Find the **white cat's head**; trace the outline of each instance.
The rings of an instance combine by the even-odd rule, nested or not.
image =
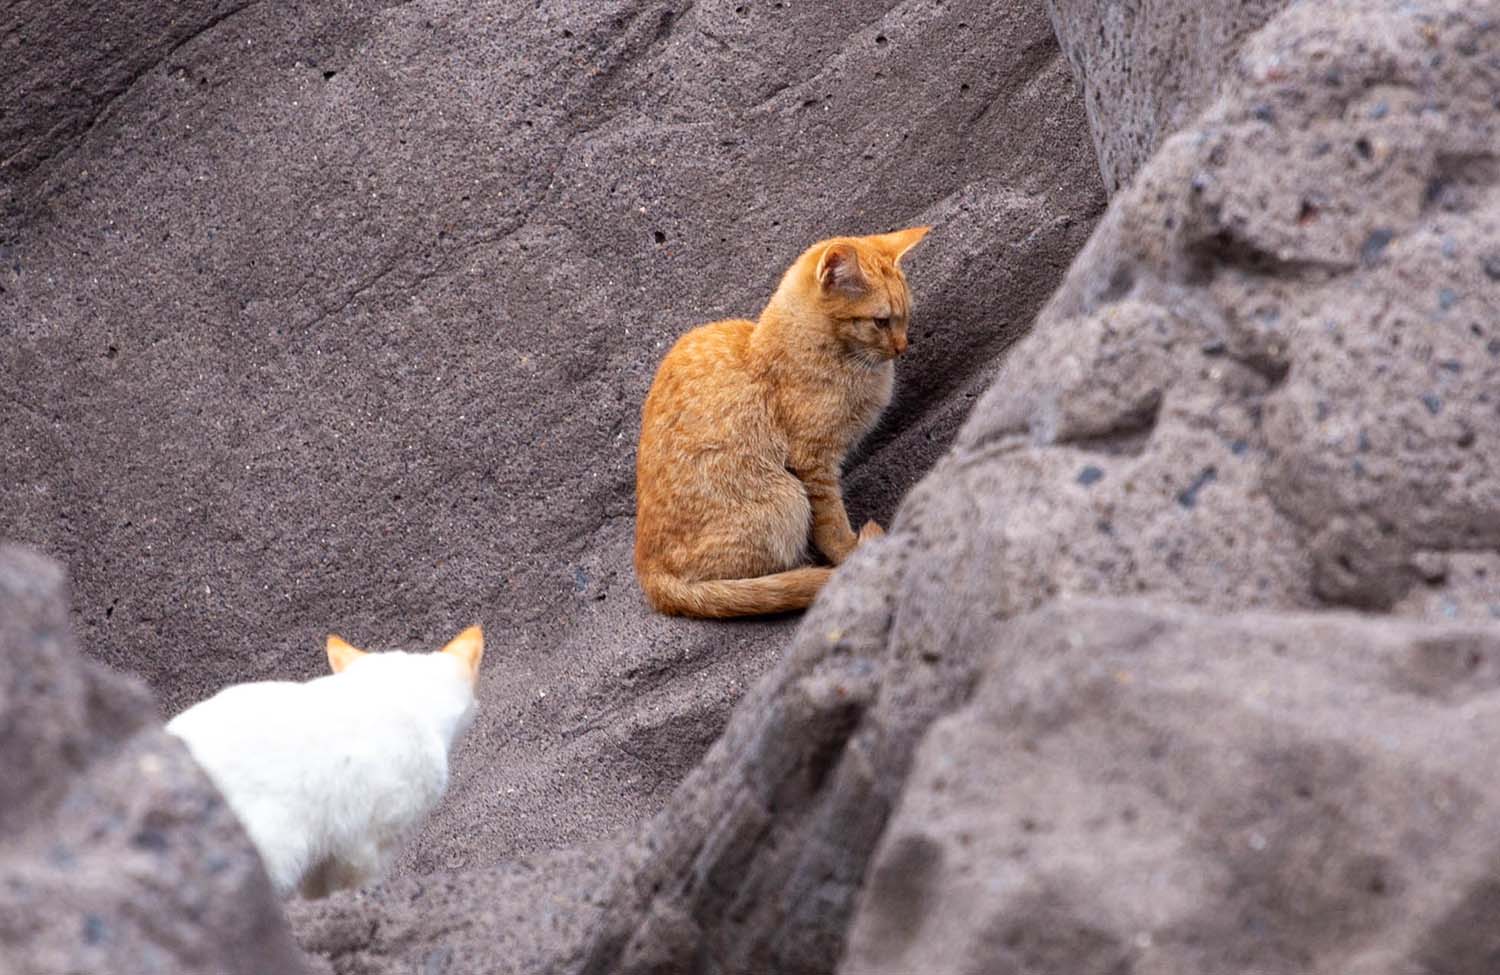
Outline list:
[[[471,626],[459,634],[440,650],[427,653],[396,651],[369,653],[351,645],[337,635],[330,634],[327,640],[327,657],[333,673],[374,693],[390,693],[422,709],[433,711],[434,716],[452,725],[452,734],[460,734],[472,718],[474,698],[484,646],[481,626]]]

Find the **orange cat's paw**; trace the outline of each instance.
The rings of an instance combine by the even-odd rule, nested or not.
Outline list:
[[[882,537],[886,534],[885,530],[873,519],[866,522],[858,534],[858,542],[863,543],[870,540]]]

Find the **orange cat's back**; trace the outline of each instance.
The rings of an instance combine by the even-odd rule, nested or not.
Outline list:
[[[787,570],[804,563],[810,514],[805,489],[785,468],[786,442],[772,422],[767,399],[750,366],[749,341],[755,323],[745,320],[725,320],[697,327],[680,338],[662,362],[645,403],[637,459],[637,514],[635,560],[638,576],[655,606],[705,615],[712,599],[728,614],[777,611],[789,599],[806,604],[806,591],[826,577],[826,570],[811,569],[795,579],[793,596],[756,592],[719,599],[700,586],[693,596],[676,592],[676,580],[697,581],[762,576]]]
[[[748,340],[755,323],[745,320],[726,320],[699,326],[680,337],[660,365],[644,406],[637,458],[638,515],[636,557],[638,565],[655,557],[676,573],[685,570],[692,554],[683,551],[681,540],[713,534],[715,519],[723,514],[725,495],[738,481],[746,455],[765,442],[770,432],[747,362]]]

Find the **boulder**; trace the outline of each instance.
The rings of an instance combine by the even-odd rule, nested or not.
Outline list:
[[[1500,612],[1500,480],[1493,465],[1500,443],[1500,275],[1492,274],[1497,212],[1493,51],[1500,5],[1452,0],[1419,4],[1341,0],[1294,6],[1245,42],[1221,98],[1195,123],[1172,136],[1113,204],[1031,333],[1016,346],[942,460],[905,500],[890,537],[851,560],[805,619],[784,661],[742,702],[719,741],[630,848],[586,971],[830,971],[875,844],[903,790],[914,750],[933,721],[965,702],[1004,622],[1061,597],[1149,593],[1213,611],[1355,609],[1421,619],[1487,621]]]
[[[58,564],[24,548],[0,546],[0,951],[6,971],[26,975],[69,973],[297,973],[306,970],[252,844],[228,808],[182,746],[162,731],[150,695],[138,682],[81,659],[72,636],[63,574]]]
[[[1060,602],[994,627],[994,643],[971,701],[932,725],[872,864],[841,973],[1295,972],[1358,975],[1401,972],[1492,972],[1500,941],[1493,924],[1500,829],[1500,760],[1491,744],[1500,733],[1500,623],[1394,621],[1348,613],[1207,613],[1142,599]]]

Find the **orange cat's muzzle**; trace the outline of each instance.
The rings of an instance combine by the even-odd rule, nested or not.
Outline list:
[[[894,356],[898,356],[904,353],[908,347],[908,340],[904,334],[902,335],[892,335],[890,344]]]

